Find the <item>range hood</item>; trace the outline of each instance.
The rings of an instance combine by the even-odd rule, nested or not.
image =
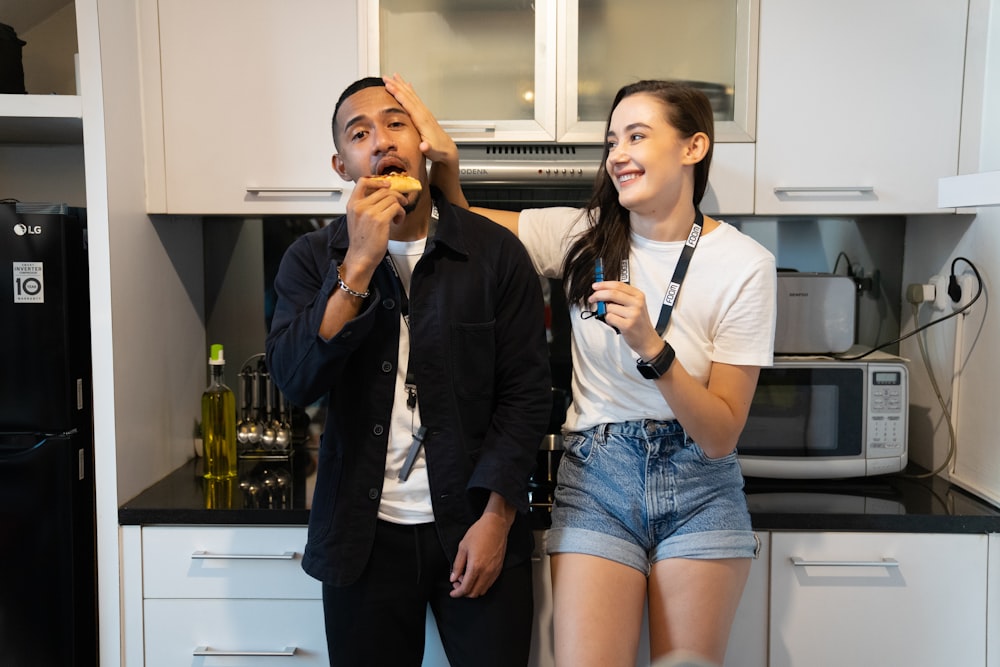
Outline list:
[[[989,206],[1000,206],[1000,171],[994,171],[949,177],[939,178],[938,207],[943,208],[959,208]]]
[[[578,186],[591,187],[600,166],[604,146],[595,144],[460,144],[459,148],[460,164],[460,180],[463,186]]]

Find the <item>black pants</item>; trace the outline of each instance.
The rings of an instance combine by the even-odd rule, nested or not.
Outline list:
[[[479,598],[450,598],[450,565],[440,544],[433,524],[406,526],[379,521],[373,551],[367,567],[359,581],[344,587],[322,586],[327,641],[331,667],[420,667],[424,649],[426,610],[429,604],[435,618],[445,652],[452,667],[519,667],[528,664],[533,617],[533,599],[530,561],[503,571],[487,593]]]

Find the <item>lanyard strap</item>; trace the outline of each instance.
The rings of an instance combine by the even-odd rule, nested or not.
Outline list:
[[[662,303],[660,313],[656,325],[656,332],[662,337],[666,330],[671,316],[675,301],[678,295],[692,257],[701,235],[704,217],[700,210],[696,206],[695,211],[695,217],[691,230],[679,257]]]
[[[405,460],[398,474],[398,479],[403,482],[407,480],[411,472],[419,451],[427,434],[427,426],[421,425],[413,435],[413,439]],[[387,252],[384,259],[394,277],[399,288],[401,304],[401,312],[404,323],[408,330],[410,318],[409,303],[407,292],[390,254]],[[412,364],[408,363],[404,381],[407,398],[407,406],[412,412],[417,408],[417,392],[415,376],[412,370]],[[438,208],[435,203],[432,207],[430,219],[428,225],[424,255],[428,252],[431,242],[435,235],[439,216]],[[410,348],[412,353],[412,337]],[[411,287],[413,277],[411,272]]]
[[[409,329],[409,301],[407,293],[400,276],[391,256],[387,250],[384,260],[391,271],[399,287],[401,304],[401,311],[405,324]],[[429,220],[425,246],[423,255],[426,255],[430,247],[431,242],[435,235],[439,217],[438,209],[435,203],[432,207],[431,215]],[[411,275],[411,285],[412,283],[412,273]]]

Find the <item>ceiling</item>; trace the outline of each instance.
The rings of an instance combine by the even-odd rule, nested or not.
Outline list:
[[[53,14],[68,5],[73,4],[73,0],[0,0],[0,22],[12,26],[18,34],[24,34]]]

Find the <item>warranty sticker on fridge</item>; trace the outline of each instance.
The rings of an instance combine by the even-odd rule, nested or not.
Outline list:
[[[13,262],[13,295],[15,303],[44,303],[44,275],[42,262]]]

